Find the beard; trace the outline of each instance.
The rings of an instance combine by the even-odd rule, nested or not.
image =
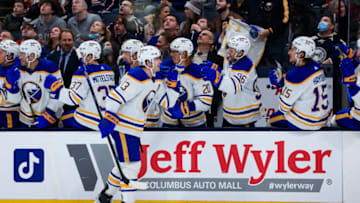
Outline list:
[[[220,14],[226,10],[226,4],[224,7],[217,9],[217,12]]]

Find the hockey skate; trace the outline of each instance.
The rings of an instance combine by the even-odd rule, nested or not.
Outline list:
[[[112,196],[110,195],[108,195],[104,192],[108,189],[108,185],[106,185],[104,189],[101,192],[97,198],[94,203],[110,203],[114,202],[112,200]]]

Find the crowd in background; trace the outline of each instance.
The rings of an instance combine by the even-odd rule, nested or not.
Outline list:
[[[333,45],[338,43],[345,44],[355,49],[360,49],[360,40],[359,17],[349,11],[347,2],[341,1],[339,10],[339,0],[318,0],[314,1],[306,0],[206,0],[175,1],[165,0],[156,1],[144,0],[135,1],[127,0],[99,0],[95,1],[79,0],[15,0],[12,13],[8,14],[3,21],[1,27],[0,41],[8,39],[14,40],[19,44],[25,40],[33,39],[39,41],[42,47],[41,57],[53,61],[60,69],[64,87],[69,88],[72,77],[78,68],[80,63],[75,50],[83,41],[94,40],[101,45],[101,56],[99,61],[111,67],[115,74],[115,83],[118,84],[119,80],[124,73],[119,59],[121,47],[126,40],[133,39],[139,40],[145,44],[156,46],[161,52],[162,60],[171,58],[171,42],[179,37],[185,37],[192,41],[194,48],[190,55],[193,62],[199,64],[208,59],[222,67],[223,58],[216,54],[226,34],[226,27],[230,19],[239,19],[249,24],[260,26],[265,29],[258,32],[259,37],[267,38],[265,50],[261,61],[256,70],[260,76],[267,75],[277,62],[281,63],[285,69],[291,70],[292,66],[288,61],[288,52],[291,41],[299,36],[310,36],[315,42],[317,47],[321,47],[315,54],[314,60],[321,65],[340,66],[333,52]],[[207,115],[208,126],[211,126],[213,115]],[[70,106],[64,105],[65,112],[75,108]],[[216,90],[214,94],[219,94]]]

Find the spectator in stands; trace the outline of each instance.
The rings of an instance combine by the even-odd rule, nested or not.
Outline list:
[[[201,15],[203,7],[201,0],[191,0],[186,2],[184,8],[186,9],[184,10],[186,17],[186,21],[183,21],[180,25],[180,35],[182,36],[191,39],[192,41],[195,33],[196,32],[191,30],[191,26],[197,22]]]
[[[25,0],[25,2],[27,5],[28,9],[24,17],[24,21],[29,22],[33,21],[34,20],[40,16],[40,10],[41,4],[43,0],[29,0],[31,1]],[[54,6],[54,15],[59,16],[59,17],[64,16],[64,14],[62,8],[59,3],[58,0],[53,0]],[[46,1],[48,0],[44,0]]]
[[[348,17],[349,13],[347,11],[347,6],[344,2],[343,0],[331,0],[329,4],[329,10],[331,15],[329,16],[335,16],[334,23],[335,21],[335,26],[339,26],[340,28],[335,29],[339,34],[341,39],[345,41],[347,43],[356,42],[357,38],[357,33],[359,25],[359,24],[356,18],[350,18],[350,22],[349,23],[348,21]],[[340,3],[340,20],[338,20],[338,11],[339,1]],[[348,24],[350,23],[350,32],[348,32]]]
[[[68,28],[71,29],[75,37],[75,46],[77,47],[82,41],[80,40],[80,36],[88,36],[91,25],[96,21],[102,21],[99,15],[95,14],[88,13],[87,10],[87,3],[83,0],[73,0],[72,5],[72,12],[74,16],[69,19],[67,25]]]
[[[252,0],[248,2],[248,6],[249,12],[248,19],[248,23],[251,24],[260,26],[265,29],[259,32],[259,37],[263,38],[267,37],[267,41],[262,63],[265,65],[275,65],[274,59],[279,61],[283,60],[282,56],[288,58],[284,52],[288,38],[287,33],[288,24],[290,16],[290,10],[288,0]]]
[[[136,37],[129,32],[127,30],[127,23],[126,19],[122,18],[123,17],[119,17],[115,19],[113,23],[109,25],[109,29],[111,32],[111,37],[110,41],[112,45],[113,50],[120,50],[121,46],[123,42],[129,39],[136,39]]]
[[[119,14],[121,17],[126,19],[127,24],[127,28],[128,32],[129,32],[136,37],[137,40],[143,41],[144,35],[144,26],[140,19],[134,16],[134,7],[133,3],[134,4],[132,0],[123,0],[119,6]]]
[[[197,43],[199,35],[203,32],[202,31],[210,30],[209,24],[208,23],[208,19],[206,18],[199,18],[196,24],[192,24],[191,29],[192,33],[192,37],[191,38],[195,48],[196,46],[197,48]],[[218,49],[219,48],[221,44],[218,43],[219,34],[213,33],[215,38],[213,44],[215,44],[216,47],[214,48]],[[194,34],[193,32],[194,30]]]
[[[170,58],[171,58],[170,53],[170,44],[175,38],[175,37],[166,32],[161,32],[163,33],[160,33],[158,40],[156,44],[156,47],[158,47],[161,53],[162,59],[163,60]]]
[[[34,25],[26,22],[25,21],[21,27],[21,31],[22,37],[21,39],[16,41],[19,45],[20,45],[22,41],[29,39],[37,39],[37,33],[35,29]]]
[[[292,25],[291,27],[293,35],[292,37],[293,39],[299,36],[312,36],[316,34],[316,24],[317,18],[316,20],[316,15],[307,4],[305,0],[296,0],[291,6],[291,11]]]
[[[231,0],[216,0],[216,9],[219,14],[219,16],[215,18],[212,22],[212,24],[213,32],[219,34],[222,32],[223,28],[223,23],[224,21],[228,21],[230,18],[231,17],[235,19],[239,19],[243,20],[243,17],[242,17],[238,14],[230,10],[231,4]]]
[[[144,38],[144,42],[148,42],[153,36],[158,35],[164,31],[163,27],[163,23],[165,18],[170,12],[170,7],[166,4],[160,4],[156,9],[154,15],[148,18],[148,22],[144,27],[144,31],[145,35]]]
[[[214,34],[208,30],[203,30],[200,34],[197,40],[197,47],[194,55],[192,61],[196,64],[200,64],[207,60],[218,65],[219,69],[220,73],[223,68],[223,63],[224,59],[223,57],[218,55],[214,44],[215,38]],[[214,127],[215,116],[216,118],[217,116],[217,110],[218,108],[221,104],[221,93],[218,89],[213,86],[214,92],[213,100],[210,109],[206,113],[207,127]]]
[[[14,38],[12,34],[8,31],[7,30],[3,30],[0,34],[0,41],[7,40],[14,40]]]
[[[321,18],[317,28],[319,32],[314,36],[311,38],[315,41],[316,45],[316,49],[315,54],[313,58],[317,63],[322,64],[333,64],[334,57],[333,50],[333,45],[339,43],[339,39],[338,35],[334,31],[335,26],[330,15],[326,15]],[[345,42],[340,39],[340,43],[345,44]]]
[[[89,6],[88,11],[92,13],[100,13],[98,14],[105,12],[111,12],[111,11],[116,5],[117,0],[94,0],[96,1],[91,1],[91,5],[90,3]]]
[[[14,36],[14,40],[18,40],[22,37],[21,36],[20,28],[23,22],[23,18],[27,10],[27,8],[24,2],[24,0],[15,0],[13,10],[13,12],[7,15],[6,16],[3,22],[3,30],[8,30]]]
[[[56,50],[46,58],[56,63],[59,66],[63,80],[64,85],[66,88],[70,88],[69,87],[73,73],[75,72],[80,64],[79,60],[76,53],[74,45],[74,37],[72,31],[68,29],[63,29],[65,30],[62,30],[59,36],[60,47],[62,47],[60,49]]]
[[[49,36],[47,43],[47,51],[46,49],[47,54],[51,54],[56,51],[59,47],[60,41],[60,35],[62,31],[62,28],[58,26],[55,26],[51,28]]]
[[[91,25],[90,29],[89,34],[90,41],[91,40],[97,41],[103,48],[103,46],[105,42],[110,40],[111,36],[111,32],[107,29],[105,24],[101,21],[96,21]]]
[[[163,24],[164,30],[164,32],[167,32],[170,36],[174,37],[177,37],[179,34],[179,21],[177,17],[173,14],[168,14],[170,15],[166,16]],[[159,36],[160,35],[155,35],[157,36],[152,37],[148,43],[148,45],[151,45],[156,46]]]
[[[47,46],[47,42],[51,28],[55,26],[58,26],[62,28],[66,28],[66,22],[62,19],[54,14],[56,10],[56,6],[54,1],[50,0],[42,0],[40,6],[40,16],[32,22],[30,23],[35,25],[36,31],[38,33],[38,37],[41,42]]]

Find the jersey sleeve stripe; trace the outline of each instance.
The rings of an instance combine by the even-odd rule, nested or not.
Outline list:
[[[247,106],[240,108],[232,108],[224,106],[223,106],[226,110],[231,111],[240,111],[252,108],[252,107],[256,107],[260,108],[259,105],[260,107],[260,103],[256,104],[255,104]]]
[[[237,92],[236,83],[233,78],[230,78],[233,83],[234,89],[235,90],[234,93],[235,95]]]
[[[119,133],[121,141],[123,153],[124,159],[125,162],[128,163],[130,162],[128,147],[126,137],[125,139],[125,134],[123,133]]]
[[[114,96],[112,95],[108,95],[108,98],[120,104],[121,105],[122,105],[121,101],[111,96]]]
[[[287,103],[280,97],[280,99],[281,103],[288,107],[291,107],[293,105],[290,105]]]
[[[193,123],[197,121],[201,120],[205,118],[205,114],[203,112],[200,117],[193,119],[189,120],[189,118],[186,118],[186,121],[185,119],[181,119],[181,122],[186,123]]]
[[[122,103],[126,103],[127,101],[126,100],[122,95],[122,94],[115,89],[114,90],[113,92],[117,94],[115,95],[117,95],[121,98],[122,102]]]

